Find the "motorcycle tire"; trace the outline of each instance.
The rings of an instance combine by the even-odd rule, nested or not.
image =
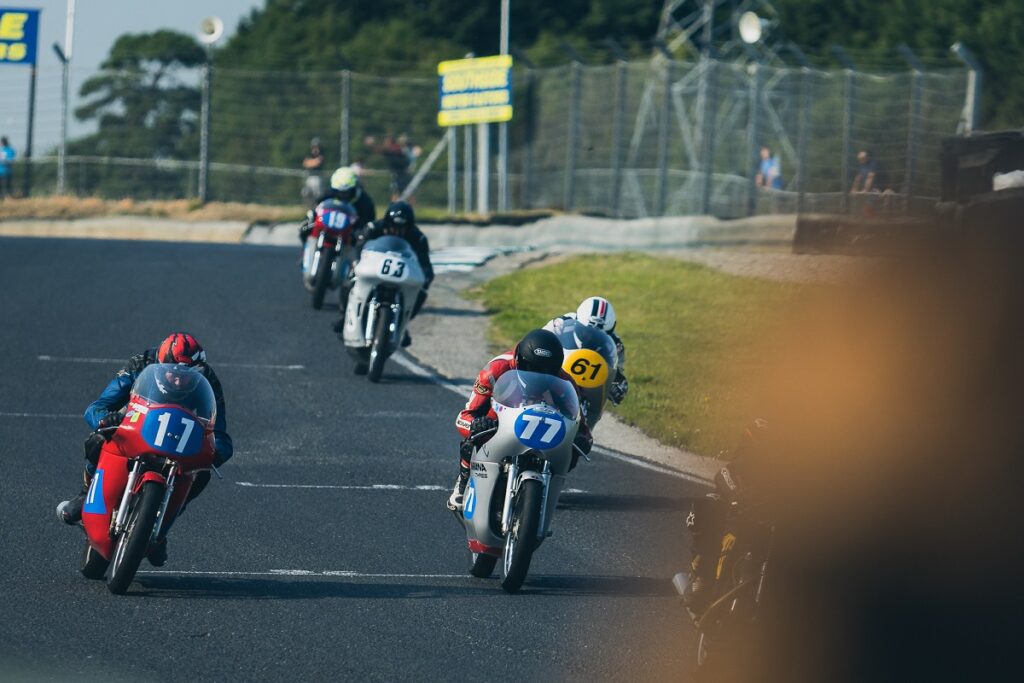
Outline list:
[[[370,382],[376,383],[380,381],[385,363],[390,351],[389,347],[391,335],[390,327],[393,319],[393,312],[390,306],[385,305],[380,307],[376,322],[373,343],[370,351],[367,376]]]
[[[502,566],[502,579],[501,586],[506,592],[513,593],[519,590],[528,572],[533,553],[537,546],[537,540],[541,511],[543,488],[541,482],[531,479],[522,481],[516,497],[509,532],[507,536]]]
[[[84,549],[80,568],[80,572],[85,578],[95,580],[103,579],[110,562],[106,559],[87,542]]]
[[[331,265],[333,257],[332,250],[324,246],[320,252],[316,271],[313,278],[312,306],[316,311],[322,308],[326,292],[330,284],[331,274]]]
[[[477,553],[471,552],[471,557],[470,574],[475,577],[480,578],[489,578],[493,572],[498,560],[498,557],[484,553]]]
[[[132,582],[142,560],[146,555],[158,512],[163,500],[165,487],[157,481],[146,481],[142,486],[140,493],[134,497],[133,506],[129,511],[124,529],[115,546],[114,556],[111,561],[110,572],[107,578],[107,587],[114,594],[124,594]]]

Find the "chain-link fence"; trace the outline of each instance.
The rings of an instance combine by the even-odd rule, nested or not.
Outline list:
[[[509,204],[512,209],[555,208],[625,217],[711,213],[723,217],[803,211],[840,212],[868,207],[881,212],[903,212],[932,204],[939,191],[938,153],[941,138],[956,133],[964,111],[967,70],[959,69],[879,73],[710,62],[655,61],[594,66],[574,64],[542,69],[515,68],[513,88],[516,117],[510,124]],[[159,82],[140,74],[73,74],[73,85],[107,77],[108,90],[74,98],[71,112],[105,94],[117,93],[94,133],[73,135],[68,148],[65,192],[81,196],[148,198],[196,198],[202,185],[201,160],[208,160],[207,199],[280,204],[298,203],[306,174],[300,166],[312,136],[320,137],[329,167],[359,162],[366,187],[380,202],[404,188],[435,146],[448,141],[436,122],[437,80],[383,77],[347,72],[276,72],[215,68],[209,71],[209,100],[204,102],[206,70],[161,73]],[[469,136],[457,135],[458,154],[438,154],[412,193],[418,206],[463,208]],[[59,73],[41,73],[36,134],[51,141],[59,124]],[[56,188],[56,149],[51,143],[33,161],[32,195],[53,194]],[[875,173],[873,194],[849,194],[858,173],[857,153],[868,149]],[[756,184],[761,147],[769,147],[781,173],[776,188]],[[209,104],[207,154],[200,133],[202,107]],[[449,160],[456,159],[458,182],[449,183]],[[0,121],[11,121],[15,113],[0,110]],[[15,174],[24,173],[24,160],[15,165]],[[492,189],[499,179],[494,158]]]

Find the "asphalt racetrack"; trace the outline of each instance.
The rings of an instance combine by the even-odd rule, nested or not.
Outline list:
[[[689,560],[682,525],[695,485],[674,477],[598,456],[573,471],[552,527],[555,534],[538,550],[521,594],[506,595],[496,581],[470,578],[464,534],[444,504],[457,469],[457,434],[452,423],[465,398],[390,362],[379,386],[353,375],[351,361],[330,329],[335,310],[312,311],[297,268],[298,248],[0,238],[0,464],[0,679],[147,681],[190,680],[687,680],[693,667],[694,633],[669,581]],[[235,456],[176,524],[169,538],[169,561],[159,571],[145,562],[128,594],[120,597],[77,573],[85,535],[57,521],[54,507],[79,489],[86,426],[80,415],[127,357],[182,329],[198,336],[223,383]]]

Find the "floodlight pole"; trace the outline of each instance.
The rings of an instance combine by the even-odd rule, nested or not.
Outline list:
[[[57,185],[56,191],[58,195],[65,194],[66,178],[66,155],[69,79],[70,62],[72,57],[74,29],[75,0],[67,0],[65,41],[63,50],[59,50],[57,45],[53,45],[62,63],[61,129],[61,134],[58,152]]]

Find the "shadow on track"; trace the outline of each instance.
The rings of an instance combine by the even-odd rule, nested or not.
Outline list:
[[[670,597],[676,595],[669,578],[617,576],[553,575],[528,576],[521,592],[527,594],[567,596],[645,597]]]
[[[579,511],[594,510],[621,511],[676,511],[685,512],[689,511],[693,499],[689,497],[677,497],[633,495],[582,493],[564,493],[559,498],[558,509]]]
[[[495,586],[479,583],[467,574],[466,579],[444,579],[449,583],[429,585],[413,583],[375,583],[367,581],[351,581],[346,577],[284,577],[278,579],[195,576],[139,576],[136,580],[145,590],[134,589],[128,594],[135,596],[170,598],[178,597],[199,600],[310,600],[328,598],[374,599],[441,599],[460,596],[475,597],[485,594],[494,594]]]

